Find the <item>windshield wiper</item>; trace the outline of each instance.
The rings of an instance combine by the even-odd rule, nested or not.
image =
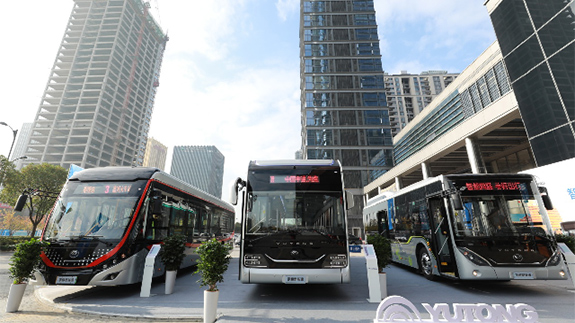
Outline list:
[[[68,237],[70,241],[78,242],[87,241],[85,240],[95,241],[103,243],[108,246],[114,245],[113,243],[99,239],[105,236],[99,235],[70,235]],[[91,238],[92,239],[87,239],[87,238]]]

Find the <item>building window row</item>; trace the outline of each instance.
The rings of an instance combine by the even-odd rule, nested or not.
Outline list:
[[[388,146],[392,146],[392,137],[390,129],[352,129],[342,128],[340,129],[308,129],[306,133],[306,146]]]
[[[305,59],[304,66],[304,73],[326,73],[349,72],[355,71],[366,72],[382,72],[382,64],[380,59],[366,58],[367,59],[358,58],[356,59]]]
[[[322,14],[318,15],[304,15],[304,27],[327,27],[350,26],[376,26],[375,14],[331,14],[327,15]]]
[[[303,6],[303,12],[308,13],[336,12],[363,11],[374,11],[374,5],[373,0],[356,0],[354,1],[304,1]]]
[[[313,93],[307,92],[305,95],[305,108],[322,107],[347,107],[352,106],[357,108],[366,107],[386,107],[386,94],[383,92],[354,92],[326,93],[318,92],[320,93]]]
[[[359,43],[327,44],[304,44],[304,56],[309,57],[324,57],[333,56],[337,57],[362,56],[380,56],[379,42],[372,42],[368,43]]]
[[[344,76],[324,75],[317,75],[313,76],[305,76],[305,89],[310,90],[344,89],[382,89],[384,86],[383,79],[383,75],[370,75],[350,76],[342,75]]]
[[[365,125],[376,126],[389,125],[389,114],[388,110],[312,110],[308,110],[306,113],[306,126],[327,126],[350,125]]]

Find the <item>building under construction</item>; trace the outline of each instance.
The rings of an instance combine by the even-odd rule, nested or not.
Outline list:
[[[139,0],[74,0],[73,8],[35,119],[25,154],[29,157],[23,164],[46,162],[68,168],[71,163],[86,168],[114,165],[125,166],[142,164],[159,78],[161,63],[166,43],[168,39],[159,26],[149,13],[149,4]]]

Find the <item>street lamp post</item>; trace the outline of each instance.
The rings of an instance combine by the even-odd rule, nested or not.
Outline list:
[[[8,127],[12,130],[13,134],[13,139],[12,144],[10,148],[9,155],[8,153],[7,159],[9,159],[14,145],[18,130],[17,129],[15,130],[10,126],[6,123],[4,122],[0,122],[0,125],[3,125]]]
[[[27,159],[29,157],[27,156],[21,156],[19,157],[14,159],[9,162],[13,162],[12,163],[19,160]]]

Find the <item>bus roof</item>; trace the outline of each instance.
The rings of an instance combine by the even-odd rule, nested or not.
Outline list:
[[[226,202],[219,198],[208,193],[185,182],[171,175],[161,171],[153,174],[153,179],[168,185],[182,190],[189,194],[227,210],[234,212],[234,208],[231,204]]]
[[[465,174],[446,174],[428,178],[412,184],[397,191],[385,191],[372,198],[367,201],[365,208],[367,208],[385,201],[394,196],[406,193],[422,187],[434,182],[452,179],[464,178],[474,180],[483,180],[488,179],[495,180],[505,178],[510,178],[534,180],[533,176],[529,174],[503,173],[493,173],[471,174],[467,173]]]
[[[254,160],[250,161],[250,167],[255,166],[259,166],[263,167],[268,166],[339,166],[339,161],[328,159],[330,160],[311,160],[295,159],[293,160]]]
[[[124,181],[147,180],[153,179],[181,190],[187,193],[224,209],[227,209],[233,212],[234,209],[232,205],[220,199],[173,176],[164,172],[157,168],[149,167],[110,166],[106,167],[102,167],[86,169],[73,174],[69,181]]]
[[[82,181],[132,181],[140,179],[150,179],[154,173],[161,171],[160,169],[151,167],[137,167],[115,166],[110,166],[106,167],[102,167],[86,169],[75,173],[68,180],[73,181],[77,180]]]

